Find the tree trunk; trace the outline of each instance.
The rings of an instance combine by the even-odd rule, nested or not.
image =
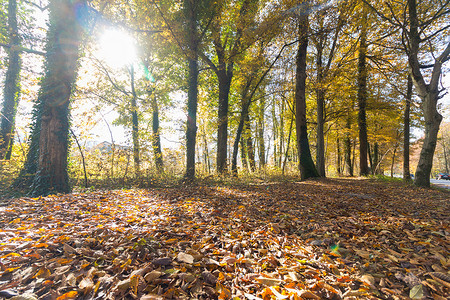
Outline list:
[[[70,191],[67,169],[69,120],[69,102],[73,85],[76,78],[77,63],[79,56],[79,47],[81,40],[81,27],[78,22],[76,12],[82,7],[86,5],[85,1],[57,0],[50,2],[50,26],[47,34],[46,57],[46,66],[39,93],[38,100],[41,104],[41,122],[39,140],[39,150],[38,169],[33,181],[32,196],[47,195],[51,193],[66,193]]]
[[[342,159],[341,154],[340,143],[340,139],[338,138],[336,139],[337,151],[337,172],[339,177],[342,173],[341,166],[341,161]]]
[[[237,130],[235,139],[233,144],[232,161],[231,167],[232,173],[235,177],[237,174],[237,158],[239,147],[239,143],[242,138],[242,133],[244,132],[245,124],[245,120],[247,119],[250,105],[251,104],[251,100],[248,94],[252,80],[252,77],[248,78],[246,83],[242,90],[241,94],[241,98],[242,104],[238,127]],[[241,151],[241,153],[245,153],[245,151]],[[241,160],[245,160],[244,156]]]
[[[242,107],[240,118],[236,134],[236,137],[233,144],[232,163],[231,167],[232,173],[233,175],[237,175],[237,156],[239,148],[239,143],[242,137],[242,133],[243,133],[246,116],[248,116],[249,102],[250,101],[246,100]]]
[[[393,177],[393,171],[395,162],[395,158],[397,149],[397,145],[395,145],[393,152],[392,160],[391,164],[391,168],[390,173],[392,179]]]
[[[209,155],[208,144],[206,134],[205,126],[203,126],[203,140],[204,148],[203,153],[204,151],[205,170],[207,174],[209,174],[211,173],[211,169]]]
[[[132,96],[131,101],[131,105],[132,127],[132,132],[133,152],[134,170],[135,174],[135,178],[140,177],[140,158],[139,135],[139,125],[137,107],[137,100],[136,102],[137,97],[135,89],[134,71],[134,67],[131,65],[130,69],[131,85]]]
[[[295,93],[296,115],[296,135],[299,159],[299,168],[301,176],[301,180],[319,176],[311,156],[307,131],[306,108],[306,61],[307,53],[308,35],[309,23],[307,10],[299,16],[299,40],[300,38],[296,60],[296,82]]]
[[[419,96],[422,101],[422,106],[425,122],[425,136],[421,151],[419,160],[415,175],[414,184],[418,186],[426,187],[430,187],[430,177],[435,149],[437,142],[437,136],[442,118],[437,109],[437,103],[439,99],[439,85],[443,63],[449,59],[450,55],[450,41],[440,56],[436,58],[431,75],[430,84],[426,84],[423,76],[421,72],[420,64],[418,59],[421,40],[419,33],[419,22],[417,14],[417,7],[416,0],[408,0],[409,18],[410,27],[409,34],[409,44],[408,59],[412,81],[415,86]]]
[[[287,161],[289,154],[289,150],[291,137],[293,125],[293,122],[294,118],[291,118],[289,128],[288,138],[287,143],[286,149],[282,166],[282,172],[283,176],[285,172],[285,169]]]
[[[21,63],[19,45],[20,47],[20,38],[17,23],[17,0],[9,0],[8,5],[8,18],[9,42],[11,46],[8,51],[8,67],[4,84],[4,97],[3,106],[0,118],[1,118],[0,131],[0,159],[10,159],[12,146],[14,141],[15,120],[17,108],[20,96],[20,77]]]
[[[352,155],[351,157],[352,149],[352,143],[350,135],[351,125],[350,112],[347,117],[346,124],[346,131],[344,141],[344,157],[345,163],[347,170],[349,176],[353,177],[353,172]]]
[[[192,181],[195,177],[195,151],[197,127],[197,116],[198,94],[198,55],[197,8],[195,3],[191,0],[185,0],[184,2],[187,21],[188,33],[188,45],[189,49],[188,54],[188,93],[187,114],[186,147],[186,167],[185,180]]]
[[[426,187],[430,187],[430,177],[432,166],[433,158],[437,142],[437,137],[442,117],[439,113],[436,108],[438,97],[438,93],[433,93],[429,92],[425,97],[423,102],[423,106],[425,121],[425,136],[422,147],[419,160],[416,171],[414,183],[418,186]]]
[[[259,154],[259,165],[260,169],[264,169],[266,164],[265,155],[266,155],[265,151],[264,132],[264,117],[265,101],[263,97],[260,101],[261,101],[259,109],[258,126],[258,134]]]
[[[251,132],[250,122],[249,115],[247,114],[245,122],[245,138],[247,150],[248,159],[251,172],[255,172],[256,170],[255,157],[253,144]]]
[[[410,151],[409,146],[410,148],[410,107],[412,99],[412,80],[409,74],[407,84],[407,90],[405,102],[405,106],[403,119],[404,123],[403,150],[404,148],[403,157],[403,180],[411,180],[410,165],[409,161]]]
[[[240,140],[241,148],[241,162],[243,170],[245,170],[245,172],[247,172],[249,171],[248,167],[247,158],[247,152],[246,145],[244,141],[244,140],[243,136]]]
[[[377,142],[375,142],[374,147],[373,154],[373,158],[374,168],[373,173],[374,175],[379,174],[379,146]]]
[[[216,161],[217,167],[217,171],[219,174],[223,174],[227,172],[227,152],[228,130],[228,121],[229,99],[229,94],[231,85],[232,71],[228,72],[227,71],[224,63],[223,66],[224,69],[219,69],[218,75],[219,87],[219,97],[218,120],[218,125],[217,148],[217,157]]]
[[[444,140],[443,146],[444,158],[445,166],[445,170],[448,175],[449,172],[449,165],[448,150],[446,146],[445,142]]]
[[[152,138],[152,144],[154,157],[155,161],[155,165],[158,172],[162,172],[164,170],[163,157],[161,147],[160,131],[159,122],[159,112],[158,105],[156,97],[156,95],[153,95],[152,102],[152,131],[153,135]]]
[[[317,69],[316,88],[317,117],[317,133],[316,137],[317,141],[316,158],[316,162],[317,170],[320,176],[324,177],[326,176],[325,169],[325,157],[324,134],[324,127],[325,119],[324,121],[325,98],[325,91],[323,87],[323,68],[322,63],[323,49],[323,43],[319,42],[316,46],[317,52],[317,58],[316,65]]]
[[[359,129],[360,161],[360,176],[366,176],[369,174],[368,161],[367,157],[368,153],[367,146],[368,142],[367,135],[366,109],[367,103],[367,68],[366,64],[367,48],[367,11],[364,5],[363,10],[362,23],[362,27],[360,37],[360,41],[358,57],[358,90],[357,94],[358,104],[358,125]]]

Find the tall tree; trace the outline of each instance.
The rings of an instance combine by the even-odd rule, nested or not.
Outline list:
[[[186,167],[185,180],[192,181],[195,177],[195,151],[197,127],[197,116],[198,94],[198,76],[199,74],[198,65],[200,34],[197,25],[199,17],[199,10],[198,1],[192,0],[184,0],[184,5],[183,10],[186,20],[186,33],[187,38],[186,45],[187,43],[188,79],[187,121],[186,132]]]
[[[425,25],[423,19],[420,23],[417,11],[417,0],[408,0],[408,4],[409,22],[410,26],[408,34],[408,42],[407,49],[408,59],[412,80],[418,94],[422,101],[422,106],[425,123],[425,135],[415,176],[414,183],[419,186],[430,187],[430,177],[434,154],[436,146],[439,127],[442,120],[442,116],[437,109],[437,104],[440,97],[439,83],[441,75],[443,63],[450,59],[450,42],[448,42],[444,50],[437,56],[432,65],[431,78],[427,84],[421,69],[421,64],[419,61],[419,51],[422,43],[429,41],[429,37],[423,38],[420,37],[419,29],[422,33]],[[441,7],[446,14],[450,13],[449,8]]]
[[[407,89],[405,103],[403,123],[404,127],[403,144],[404,153],[403,151],[403,180],[411,180],[410,171],[410,162],[409,164],[410,156],[410,127],[410,107],[412,99],[412,81],[411,76],[408,76],[407,85]]]
[[[299,42],[296,60],[296,79],[295,94],[296,116],[296,132],[299,161],[299,167],[302,180],[319,176],[311,156],[307,130],[306,107],[306,62],[308,41],[309,17],[308,1],[305,6],[303,4],[304,9],[301,12],[298,18],[298,28]]]
[[[17,20],[17,0],[8,0],[8,16],[9,44],[10,46],[8,50],[8,67],[4,84],[4,97],[3,106],[0,118],[1,119],[0,128],[0,159],[10,159],[14,136],[16,111],[20,95],[20,72],[21,68],[20,49],[20,38]]]
[[[60,192],[64,193],[70,190],[68,179],[67,166],[69,119],[69,102],[74,82],[76,78],[77,64],[81,39],[81,18],[86,17],[86,2],[82,0],[73,1],[69,0],[51,0],[50,5],[50,24],[47,36],[45,63],[45,73],[41,83],[37,104],[39,108],[38,117],[40,121],[35,123],[39,128],[38,158],[37,171],[33,178],[32,191],[32,196],[45,195],[51,193]]]
[[[135,174],[135,178],[140,178],[140,158],[139,135],[139,125],[138,114],[137,99],[137,95],[135,87],[135,76],[134,67],[132,64],[129,69],[130,76],[131,82],[131,106],[132,132],[133,152],[134,168]]]
[[[437,136],[442,118],[437,105],[442,92],[439,88],[443,64],[450,59],[450,43],[444,39],[449,34],[450,28],[448,21],[450,1],[427,1],[418,3],[414,0],[408,0],[404,2],[392,1],[385,1],[381,6],[373,5],[367,0],[362,0],[386,22],[402,30],[402,38],[403,48],[407,56],[412,81],[416,91],[421,100],[421,106],[425,123],[425,135],[415,175],[414,182],[417,186],[429,187],[433,158],[437,142]],[[431,72],[426,70],[431,68]]]
[[[361,24],[361,28],[358,53],[358,91],[357,95],[358,105],[358,116],[360,161],[359,159],[360,167],[360,176],[366,176],[369,174],[368,159],[368,145],[367,130],[366,111],[368,94],[367,93],[367,55],[367,31],[368,25],[367,10],[363,2]]]
[[[330,69],[334,58],[340,32],[344,22],[342,15],[341,10],[337,11],[337,8],[329,8],[318,11],[316,18],[317,27],[312,37],[312,41],[316,51],[316,79],[315,86],[317,109],[317,139],[316,162],[317,170],[320,176],[324,177],[326,176],[325,167],[325,153],[324,130],[326,119],[325,103],[327,88],[327,80],[330,81]],[[332,12],[337,12],[339,17],[335,20],[327,17]],[[333,38],[331,40],[329,37],[334,30]]]
[[[202,57],[211,68],[217,76],[219,93],[218,104],[217,159],[216,158],[217,172],[222,174],[227,172],[228,113],[229,109],[229,97],[231,85],[234,73],[235,64],[239,55],[248,42],[243,41],[244,37],[244,30],[254,22],[254,18],[257,10],[258,1],[244,0],[242,3],[236,2],[232,5],[240,5],[237,15],[233,18],[226,19],[227,14],[222,10],[227,9],[233,9],[227,6],[225,2],[221,5],[220,13],[217,14],[211,27],[213,44],[218,63],[214,63],[207,55],[202,54]],[[231,20],[237,24],[231,25],[226,23]],[[224,31],[223,27],[229,27]]]

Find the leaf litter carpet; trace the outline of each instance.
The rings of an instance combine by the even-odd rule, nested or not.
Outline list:
[[[34,198],[19,198],[0,208],[0,299],[218,299],[448,299],[450,290],[449,225],[449,193],[369,180],[325,179],[315,181],[223,187],[211,186],[185,186],[163,189],[103,191]]]

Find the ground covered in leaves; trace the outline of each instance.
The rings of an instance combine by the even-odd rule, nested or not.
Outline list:
[[[0,298],[23,299],[287,299],[448,299],[450,290],[449,223],[449,193],[369,180],[325,179],[298,183],[281,183],[226,187],[193,186],[164,189],[109,191],[52,196],[37,199],[19,198],[0,208]]]

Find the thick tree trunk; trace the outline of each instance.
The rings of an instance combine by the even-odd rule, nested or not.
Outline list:
[[[38,169],[33,181],[32,196],[46,195],[59,192],[65,193],[70,191],[67,169],[69,120],[69,102],[73,84],[76,78],[77,63],[79,55],[79,47],[81,40],[81,27],[78,22],[76,13],[81,7],[86,5],[85,1],[57,0],[50,2],[50,25],[47,37],[45,74],[41,84],[38,100],[41,104],[41,122],[39,140],[39,150]]]
[[[358,104],[358,118],[360,154],[360,176],[366,176],[369,174],[368,161],[367,157],[368,153],[367,144],[368,146],[367,131],[366,113],[367,99],[367,68],[366,64],[367,48],[367,11],[363,7],[362,28],[360,36],[360,41],[358,57],[358,90],[357,94]]]
[[[296,82],[295,93],[296,115],[296,136],[299,155],[299,167],[301,176],[301,180],[303,180],[314,177],[320,177],[316,169],[313,161],[311,155],[307,131],[306,108],[306,63],[309,25],[308,14],[305,12],[299,16],[299,40],[300,38],[296,60]]]
[[[430,187],[430,177],[435,149],[437,142],[437,137],[442,117],[439,113],[436,108],[438,97],[437,90],[435,93],[429,92],[425,97],[423,101],[423,106],[425,121],[425,136],[420,154],[420,156],[415,175],[414,183],[419,186],[426,187]]]
[[[228,130],[228,121],[229,99],[229,95],[231,84],[232,70],[229,75],[224,65],[223,69],[219,69],[218,75],[219,87],[219,97],[218,120],[218,125],[217,148],[217,157],[216,161],[217,167],[217,171],[219,174],[223,174],[227,172],[227,152]]]
[[[379,146],[377,142],[376,141],[374,145],[373,156],[373,164],[374,164],[373,168],[373,173],[374,175],[379,173]]]
[[[0,118],[1,119],[0,130],[0,159],[10,159],[11,155],[11,151],[14,140],[15,120],[17,108],[20,96],[20,77],[21,63],[19,45],[20,47],[20,38],[17,23],[17,0],[9,0],[8,5],[8,18],[9,42],[11,46],[8,52],[8,67],[4,84],[4,97],[3,106]]]
[[[184,0],[185,10],[188,26],[187,24],[188,29],[187,34],[189,35],[188,40],[189,51],[188,54],[188,89],[187,118],[186,143],[186,167],[185,180],[192,181],[195,177],[195,151],[197,127],[197,116],[198,94],[198,56],[197,23],[197,5],[190,0]]]
[[[442,64],[450,58],[450,42],[448,42],[446,47],[442,53],[436,59],[434,63],[430,81],[427,85],[422,74],[420,64],[418,59],[421,40],[419,33],[419,22],[417,14],[417,5],[416,0],[408,0],[408,7],[410,28],[409,32],[409,44],[408,59],[412,81],[415,86],[419,96],[422,101],[422,108],[425,121],[425,135],[415,176],[414,182],[416,186],[430,187],[430,177],[435,149],[437,142],[437,136],[442,118],[437,109],[437,103],[439,99],[439,85],[442,69]]]
[[[403,149],[404,149],[403,154],[403,180],[411,180],[410,165],[410,135],[410,107],[412,99],[412,80],[409,74],[407,84],[407,90],[406,94],[404,114],[403,118],[404,124]]]
[[[164,171],[163,157],[161,147],[160,131],[159,120],[159,112],[158,105],[156,97],[156,95],[153,95],[152,102],[152,134],[153,132],[152,141],[153,152],[154,156],[156,169],[160,172]]]

